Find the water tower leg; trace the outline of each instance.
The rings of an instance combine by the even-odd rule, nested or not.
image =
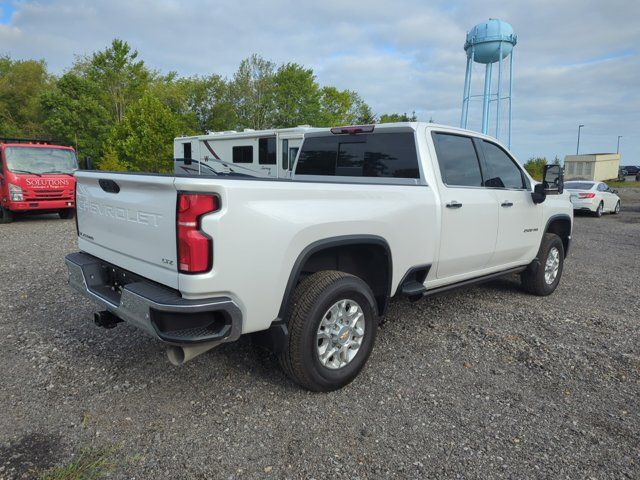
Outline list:
[[[513,75],[513,60],[514,51],[513,49],[510,54],[509,69],[509,97],[508,120],[508,148],[511,149],[512,131],[512,97]]]
[[[501,41],[499,49],[498,72],[497,92],[496,113],[496,125],[495,138],[499,140],[500,115],[501,92],[502,76],[502,63],[503,45]]]
[[[471,80],[472,62],[472,58],[468,56],[467,61],[465,80],[463,93],[463,97],[461,118],[460,127],[465,129],[467,126],[467,117],[469,97],[470,84]]]
[[[488,133],[489,107],[489,100],[491,89],[492,63],[488,63],[486,66],[484,91],[483,102],[482,132],[484,134]]]

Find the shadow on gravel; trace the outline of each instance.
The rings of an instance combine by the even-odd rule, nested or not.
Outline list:
[[[39,433],[31,433],[22,437],[14,443],[0,446],[0,465],[3,469],[1,478],[32,479],[38,472],[43,470],[55,463],[59,454],[61,449],[59,436]]]

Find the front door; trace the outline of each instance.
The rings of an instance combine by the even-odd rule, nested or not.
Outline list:
[[[526,263],[531,260],[538,250],[542,233],[541,227],[543,208],[533,203],[529,185],[526,178],[521,169],[513,158],[497,144],[484,140],[477,140],[476,144],[479,148],[483,163],[484,183],[485,187],[489,188],[499,206],[499,214],[498,233],[495,251],[490,263],[491,266],[501,266],[516,263]]]
[[[492,192],[482,186],[482,178],[479,161],[473,140],[467,136],[433,132],[433,136],[441,177],[441,219],[442,225],[436,278],[455,281],[474,276],[487,267],[494,252],[498,225],[498,204]]]

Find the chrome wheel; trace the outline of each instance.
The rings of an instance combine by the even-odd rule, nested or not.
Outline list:
[[[545,281],[548,285],[553,284],[558,274],[560,262],[560,253],[557,247],[552,247],[549,252],[545,265],[544,275]]]
[[[618,214],[620,211],[621,205],[620,207],[620,202],[618,201],[615,208],[615,214]]]
[[[322,365],[330,369],[339,369],[350,363],[359,351],[363,341],[365,330],[365,319],[363,310],[357,302],[349,299],[342,299],[331,306],[323,316],[317,332],[317,354]]]

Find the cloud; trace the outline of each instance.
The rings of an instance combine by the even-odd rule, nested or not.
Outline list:
[[[533,155],[560,156],[574,152],[577,124],[584,123],[580,149],[598,151],[615,149],[617,135],[623,135],[622,149],[626,162],[640,163],[640,100],[637,90],[640,83],[640,27],[640,3],[630,0],[564,0],[459,2],[414,0],[351,2],[332,0],[309,2],[278,0],[267,2],[148,0],[59,0],[21,1],[9,3],[11,14],[0,27],[0,52],[19,58],[44,58],[52,71],[60,73],[71,65],[75,55],[102,49],[115,37],[125,39],[137,49],[148,65],[163,72],[176,71],[183,75],[218,73],[231,76],[241,59],[255,52],[277,62],[297,62],[314,68],[320,82],[358,91],[377,113],[416,111],[421,119],[456,125],[459,121],[465,62],[463,47],[466,30],[490,17],[505,19],[513,25],[519,38],[515,51],[513,150],[523,160]],[[474,104],[472,126],[479,125],[479,110]],[[482,71],[477,65],[474,76]]]

